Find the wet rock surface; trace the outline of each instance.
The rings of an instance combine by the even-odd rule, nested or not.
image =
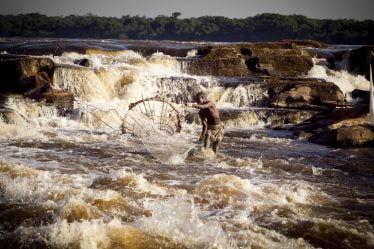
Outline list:
[[[38,98],[40,94],[47,91],[52,83],[53,79],[53,74],[55,66],[54,62],[50,58],[44,57],[16,56],[6,55],[0,55],[0,72],[2,76],[0,80],[0,92],[20,93],[31,97]]]
[[[2,97],[4,103],[8,96],[15,94],[21,94],[20,97],[22,96],[40,101],[44,101],[48,104],[56,106],[60,111],[64,113],[73,109],[73,104],[74,98],[73,94],[65,91],[52,91],[53,79],[54,71],[56,67],[52,59],[46,57],[24,56],[17,56],[4,54],[6,55],[0,55],[0,71],[3,76],[0,80],[0,92],[3,93]]]
[[[336,105],[343,104],[345,99],[344,95],[339,88],[333,83],[321,79],[305,78],[271,78],[263,78],[267,85],[269,98],[269,107],[301,108],[299,109],[328,109]]]
[[[356,125],[358,126],[346,126],[335,129],[329,130],[312,135],[309,139],[310,142],[318,143],[327,145],[338,146],[374,146],[374,127],[372,126]]]
[[[306,48],[304,47],[311,48],[327,48],[328,46],[327,44],[319,41],[313,40],[282,40],[282,42],[285,42],[292,43],[299,47]]]
[[[302,139],[306,139],[311,142],[328,145],[341,147],[350,146],[374,146],[374,127],[368,125],[368,105],[360,105],[358,106],[348,106],[336,109],[332,111],[323,112],[307,120],[302,123],[291,128],[295,135]]]
[[[374,45],[370,45],[366,46],[363,46],[357,49],[354,49],[350,51],[349,56],[349,71],[355,74],[364,75],[365,75],[366,79],[370,79],[369,67],[370,63],[370,55],[371,53],[371,57],[374,58],[374,50]],[[373,59],[371,61],[373,64]]]
[[[307,73],[313,65],[313,63],[310,55],[300,49],[292,43],[286,42],[276,42],[272,43],[239,44],[235,45],[224,45],[210,46],[198,49],[197,58],[191,59],[186,61],[186,68],[189,73],[200,75],[227,76],[246,76],[250,75],[285,76],[299,76]]]
[[[59,111],[61,115],[64,115],[68,113],[73,112],[72,111],[74,107],[74,96],[71,92],[63,91],[52,91],[48,92],[43,94],[43,95],[46,101],[46,103],[55,106]]]
[[[351,94],[352,98],[359,102],[361,104],[369,104],[370,100],[370,91],[360,90],[361,89],[356,89],[351,92]]]

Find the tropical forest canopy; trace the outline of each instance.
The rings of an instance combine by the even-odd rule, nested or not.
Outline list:
[[[133,39],[174,40],[198,40],[231,42],[238,41],[248,41],[252,42],[265,41],[271,41],[283,39],[313,39],[332,44],[374,44],[374,20],[368,20],[360,21],[349,19],[330,20],[324,19],[313,19],[300,15],[262,14],[241,19],[218,16],[206,16],[195,18],[180,18],[181,13],[176,12],[169,16],[160,15],[154,18],[140,16],[104,17],[90,14],[82,16],[73,15],[65,16],[48,16],[36,13],[13,15],[0,15],[0,37],[39,37],[68,38]]]

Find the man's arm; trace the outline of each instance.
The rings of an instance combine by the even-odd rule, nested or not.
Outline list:
[[[195,108],[202,109],[209,108],[213,106],[215,106],[213,102],[211,101],[208,102],[203,104],[192,103],[194,104],[190,105]]]

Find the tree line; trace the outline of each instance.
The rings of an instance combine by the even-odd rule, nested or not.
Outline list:
[[[313,39],[332,44],[374,44],[374,20],[361,21],[349,19],[330,20],[326,19],[314,19],[299,15],[283,15],[267,13],[245,18],[229,18],[221,16],[205,16],[194,18],[180,18],[181,13],[176,12],[169,16],[161,15],[154,18],[139,16],[105,17],[89,14],[82,16],[75,15],[63,16],[48,16],[36,13],[13,15],[0,15],[0,37],[39,37],[62,38],[88,38],[111,39],[142,39],[165,40],[200,40],[230,42],[247,41],[251,42],[270,41],[285,39]]]

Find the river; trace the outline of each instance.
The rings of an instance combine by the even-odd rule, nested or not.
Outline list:
[[[62,117],[54,107],[17,96],[10,97],[4,107],[14,110],[10,121],[0,120],[0,248],[148,248],[275,248],[374,248],[374,148],[334,148],[293,139],[288,131],[273,131],[267,127],[272,121],[272,115],[262,115],[274,111],[258,104],[263,93],[254,86],[237,83],[234,79],[189,75],[183,71],[183,61],[160,52],[145,56],[126,48],[126,44],[111,40],[58,40],[62,44],[96,45],[89,53],[65,52],[58,56],[50,56],[58,66],[54,73],[54,88],[71,90],[76,97],[73,113]],[[137,137],[121,133],[123,118],[129,114],[128,105],[139,100],[158,95],[190,100],[193,95],[191,89],[199,89],[208,92],[208,98],[214,100],[222,113],[242,113],[225,121],[225,136],[217,157],[211,157],[201,150],[201,145],[196,141],[201,128],[198,121],[182,122],[182,133],[171,136],[163,134],[141,134]],[[343,84],[368,84],[343,71],[328,75]],[[170,43],[163,46],[178,46],[189,50],[188,57],[195,57],[192,43]],[[33,40],[26,47],[30,49],[36,46],[42,47],[55,42],[48,40]],[[325,77],[323,65],[315,65],[309,76]],[[92,65],[88,68],[74,65],[74,60],[88,58]],[[175,103],[175,108],[181,112],[195,113],[194,109],[185,109],[181,103]],[[116,48],[117,52],[102,52],[107,46]],[[148,126],[143,122],[137,126]],[[223,86],[222,81],[231,87]]]

